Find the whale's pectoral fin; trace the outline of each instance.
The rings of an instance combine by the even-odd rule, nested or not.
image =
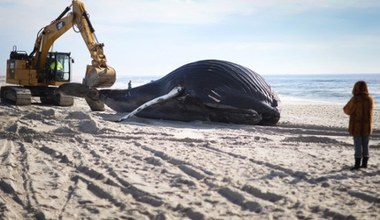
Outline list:
[[[91,88],[86,85],[78,83],[66,83],[62,85],[57,89],[59,93],[72,96],[84,98],[91,109],[91,110],[96,111],[102,111],[105,109],[104,104],[100,99],[99,96],[99,92],[96,88]]]
[[[182,92],[184,88],[180,86],[176,86],[178,87],[173,88],[170,92],[162,96],[160,96],[149,101],[140,106],[136,109],[128,114],[122,117],[118,120],[117,121],[119,122],[127,119],[135,115],[139,112],[150,106],[163,102],[176,96]]]

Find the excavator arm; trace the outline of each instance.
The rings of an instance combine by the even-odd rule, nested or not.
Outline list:
[[[34,57],[33,61],[39,73],[43,73],[44,68],[46,68],[46,59],[51,47],[56,40],[74,26],[78,29],[88,49],[92,59],[91,65],[87,65],[85,77],[82,83],[90,87],[109,87],[114,84],[116,77],[116,73],[114,69],[107,65],[106,57],[103,50],[104,44],[98,42],[95,33],[95,31],[91,23],[83,3],[78,0],[73,0],[71,5],[66,8],[57,18],[48,25],[40,30],[37,36],[34,48],[29,57]]]

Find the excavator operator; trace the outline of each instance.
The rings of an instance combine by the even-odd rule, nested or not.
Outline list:
[[[53,71],[55,70],[59,71],[62,71],[63,69],[63,65],[57,60],[53,61],[50,65],[50,69]]]
[[[58,80],[62,80],[63,78],[63,65],[57,60],[55,60],[51,62],[50,67],[50,78],[53,79]]]

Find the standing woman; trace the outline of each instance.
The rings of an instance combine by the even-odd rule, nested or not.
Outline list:
[[[369,96],[368,87],[365,81],[359,81],[355,83],[352,92],[353,96],[343,109],[346,114],[350,116],[349,121],[349,125],[348,132],[353,136],[355,149],[355,166],[350,170],[356,170],[360,168],[367,168],[367,164],[369,156],[369,136],[372,132],[372,117],[374,105],[373,97]],[[363,159],[361,166],[360,165],[362,157]]]

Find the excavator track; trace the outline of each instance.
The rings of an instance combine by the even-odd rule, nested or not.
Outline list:
[[[31,92],[29,89],[17,86],[4,86],[2,87],[1,88],[1,101],[4,102],[10,102],[16,105],[22,106],[23,105],[30,105],[31,103]]]
[[[31,105],[31,100],[32,96],[40,97],[41,103],[46,105],[67,106],[72,106],[74,102],[74,98],[71,96],[55,93],[54,91],[56,88],[47,87],[43,89],[36,87],[32,87],[28,88],[17,86],[2,86],[1,89],[1,102],[6,103],[10,103],[19,106]]]

